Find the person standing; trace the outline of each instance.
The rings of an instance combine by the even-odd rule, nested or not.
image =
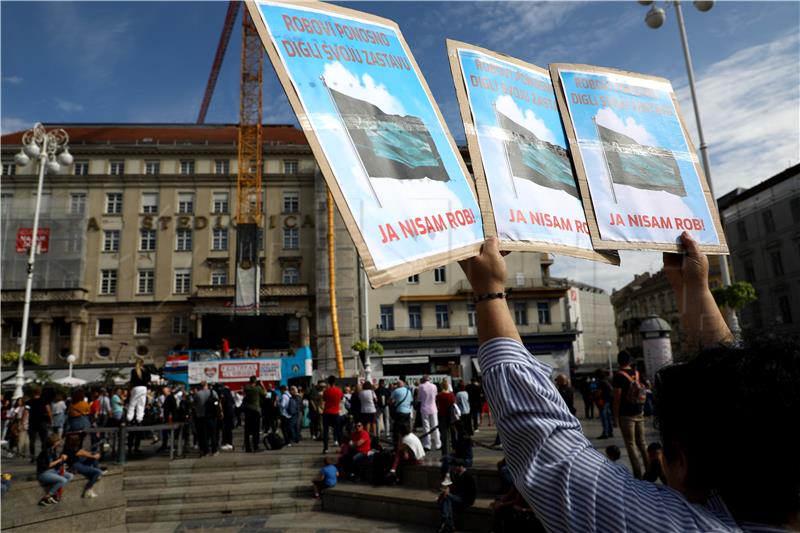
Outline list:
[[[410,389],[406,384],[405,380],[405,376],[400,376],[396,387],[392,393],[389,401],[393,412],[393,425],[392,432],[393,440],[395,447],[404,434],[411,432],[411,415],[413,407],[413,395]],[[406,433],[401,434],[401,428],[406,428]]]
[[[176,422],[178,409],[178,404],[175,397],[169,387],[165,386],[162,390],[162,397],[161,401],[162,417],[164,423],[169,424]],[[169,442],[171,431],[164,429],[162,432],[162,443],[158,451],[165,451],[169,446]]]
[[[362,423],[365,430],[372,435],[376,435],[376,421],[377,403],[378,399],[370,381],[366,381],[363,385],[362,390],[358,393],[360,409],[359,421]]]
[[[480,420],[482,404],[482,391],[479,383],[477,377],[473,377],[470,384],[465,387],[467,393],[469,398],[470,410],[473,431],[477,433]]]
[[[450,453],[451,434],[451,427],[456,417],[454,416],[456,399],[454,394],[450,389],[449,382],[446,380],[441,383],[442,390],[436,396],[435,401],[437,412],[442,444],[441,449],[442,457]]]
[[[385,385],[384,379],[379,379],[377,388],[375,391],[377,398],[377,429],[380,434],[382,432],[385,437],[389,437],[390,429],[389,405],[388,402],[390,394],[388,389]]]
[[[207,381],[203,380],[194,395],[194,401],[195,421],[198,444],[201,456],[205,456],[213,454],[218,455],[216,439],[215,440],[217,413],[219,403],[219,399],[217,393],[209,388]]]
[[[261,403],[266,397],[266,392],[260,382],[258,382],[256,376],[254,375],[249,378],[249,383],[244,389],[243,409],[245,418],[244,443],[245,453],[258,452],[259,438],[259,432],[261,425]]]
[[[36,385],[32,390],[32,397],[27,403],[29,419],[28,422],[28,429],[31,458],[31,463],[35,462],[36,452],[36,439],[39,438],[42,450],[46,449],[49,430],[52,424],[52,415],[50,403],[43,398],[41,389]]]
[[[222,430],[220,451],[231,451],[234,449],[233,440],[233,431],[236,419],[236,409],[234,396],[229,387],[223,384],[220,389],[221,393],[222,419]]]
[[[440,434],[440,423],[436,403],[436,397],[438,393],[438,389],[430,380],[427,374],[422,377],[421,383],[418,387],[418,401],[420,405],[420,413],[422,420],[422,427],[423,435],[421,440],[426,451],[431,451],[431,443],[438,451],[441,447]]]
[[[290,400],[290,404],[288,407],[288,411],[290,415],[290,427],[292,442],[296,445],[301,439],[301,431],[304,414],[303,398],[296,385],[289,387]]]
[[[311,385],[308,390],[309,429],[312,440],[319,440],[321,436],[321,423],[322,413],[324,409],[324,404],[322,396],[322,392],[324,387],[324,383],[321,379],[316,385]]]
[[[111,398],[111,424],[118,427],[124,416],[124,402],[122,390],[118,388],[116,388]]]
[[[597,369],[595,373],[597,388],[594,395],[594,400],[598,408],[598,413],[602,423],[603,433],[599,438],[602,439],[613,437],[613,417],[612,413],[613,389],[608,380],[608,372],[604,369]]]
[[[72,395],[70,404],[67,411],[68,417],[66,432],[81,432],[86,430],[91,427],[91,423],[89,419],[90,411],[90,407],[85,397],[85,392],[81,389],[77,389]]]
[[[640,480],[648,467],[647,445],[644,433],[644,406],[645,400],[644,387],[641,383],[639,373],[631,367],[631,356],[627,351],[621,350],[617,357],[619,368],[615,374],[612,382],[614,394],[613,399],[613,413],[615,425],[619,427],[622,434],[635,477]]]
[[[333,429],[334,440],[338,446],[341,444],[341,428],[339,420],[340,414],[340,407],[343,397],[343,393],[341,389],[335,385],[336,381],[335,376],[331,375],[328,379],[328,386],[323,392],[323,401],[324,405],[323,414],[323,453],[328,453],[328,438],[329,428]]]
[[[235,425],[237,428],[241,426],[241,417],[243,408],[244,396],[241,390],[236,390],[233,394],[234,399],[235,411],[236,420]]]
[[[285,444],[287,447],[291,447],[292,442],[294,442],[294,434],[291,422],[292,422],[292,416],[290,409],[294,409],[294,404],[291,393],[285,385],[280,385],[279,413],[282,433]]]
[[[66,421],[66,404],[61,394],[56,394],[53,401],[50,406],[52,418],[51,431],[55,434],[62,435]]]
[[[574,406],[574,393],[565,374],[559,374],[555,381],[556,387],[562,399],[566,405],[569,411],[572,415],[576,415],[576,409]]]
[[[134,421],[139,424],[142,422],[144,415],[147,398],[147,387],[151,380],[150,374],[145,368],[143,359],[137,358],[135,368],[131,370],[130,387],[130,393],[127,416],[127,422],[130,423]]]
[[[471,412],[468,393],[463,380],[459,384],[459,389],[456,395],[456,403],[461,413],[460,419],[463,432],[470,436],[473,435]]]

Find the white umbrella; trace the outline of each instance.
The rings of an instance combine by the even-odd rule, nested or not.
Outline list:
[[[63,385],[72,386],[79,386],[87,384],[86,380],[85,380],[71,376],[68,376],[54,380],[55,382]]]

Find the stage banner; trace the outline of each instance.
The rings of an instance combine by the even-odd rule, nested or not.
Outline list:
[[[706,253],[727,254],[728,250],[717,209],[695,150],[685,127],[672,86],[666,79],[605,68],[582,65],[552,64],[550,68],[556,95],[563,120],[595,249],[627,249],[665,251],[679,251],[678,236],[685,230],[691,233]]]
[[[377,287],[438,266],[474,255],[484,238],[483,223],[471,178],[414,58],[395,22],[357,11],[318,2],[288,3],[247,0],[246,4],[290,102],[305,133],[341,215],[363,261],[371,286]]]
[[[191,384],[199,383],[204,380],[210,383],[229,382],[247,382],[251,376],[257,376],[259,381],[280,381],[282,376],[281,367],[282,359],[272,359],[266,360],[254,359],[252,360],[220,360],[188,363],[188,379]]]
[[[619,264],[617,253],[594,251],[576,180],[573,173],[562,125],[548,71],[528,63],[462,42],[447,40],[450,63],[465,129],[486,235],[497,235],[502,249],[556,253]]]

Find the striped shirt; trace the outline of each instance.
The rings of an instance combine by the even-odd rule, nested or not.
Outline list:
[[[610,461],[593,447],[583,434],[578,420],[570,413],[550,379],[551,369],[537,360],[517,341],[507,338],[495,338],[484,343],[479,350],[479,362],[483,375],[483,386],[501,436],[505,455],[516,485],[548,531],[605,532],[737,532],[778,531],[762,526],[747,524],[738,525],[719,497],[713,495],[706,505],[692,504],[672,488],[635,479],[627,469]]]

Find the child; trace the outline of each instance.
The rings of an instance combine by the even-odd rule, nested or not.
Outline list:
[[[325,457],[324,461],[325,465],[320,470],[319,478],[312,481],[314,488],[314,495],[315,499],[319,499],[321,497],[321,493],[324,489],[334,487],[336,484],[339,473],[335,465],[335,460],[330,457]]]
[[[60,473],[59,468],[67,459],[66,455],[60,454],[55,450],[61,443],[60,435],[55,434],[51,434],[47,440],[47,448],[41,451],[37,459],[37,478],[40,483],[48,489],[48,493],[39,501],[39,505],[45,506],[57,503],[61,500],[58,495],[60,490],[72,479],[73,475],[68,472]]]
[[[606,455],[612,462],[616,462],[620,459],[621,455],[620,449],[615,445],[608,445],[605,450]]]

